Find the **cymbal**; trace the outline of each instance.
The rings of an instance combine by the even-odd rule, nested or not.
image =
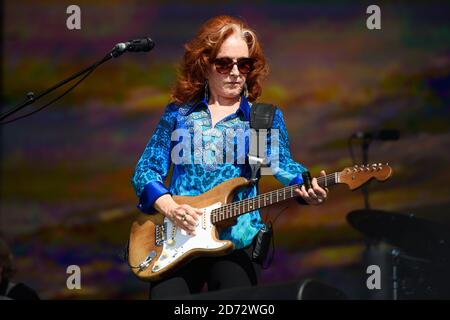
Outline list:
[[[356,210],[351,212],[347,216],[347,220],[352,227],[361,232],[368,238],[385,242],[401,249],[413,255],[434,260],[450,261],[450,227],[428,220],[409,215],[379,210]]]

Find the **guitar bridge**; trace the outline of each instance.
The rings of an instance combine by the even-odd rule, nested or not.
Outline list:
[[[156,246],[162,246],[164,241],[167,239],[167,231],[166,233],[167,228],[167,224],[165,221],[163,225],[155,225],[155,242]]]

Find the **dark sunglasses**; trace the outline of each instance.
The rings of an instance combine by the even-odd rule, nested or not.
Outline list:
[[[217,72],[221,74],[228,74],[233,68],[235,64],[237,65],[239,72],[243,74],[247,74],[251,71],[253,70],[254,59],[250,58],[238,58],[236,63],[233,59],[226,57],[222,57],[224,58],[217,58],[212,61],[212,62],[215,66]]]

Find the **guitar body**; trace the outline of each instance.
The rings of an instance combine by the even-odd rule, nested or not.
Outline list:
[[[203,211],[195,231],[196,235],[192,236],[174,225],[171,220],[159,213],[149,215],[141,213],[132,224],[129,242],[129,252],[128,261],[132,271],[137,277],[144,281],[155,281],[166,277],[197,256],[218,256],[226,254],[234,249],[233,243],[228,240],[219,240],[220,229],[236,224],[237,216],[295,197],[294,189],[301,187],[301,183],[264,193],[254,197],[232,202],[235,192],[250,185],[250,181],[242,177],[231,179],[220,184],[203,194],[196,196],[173,196],[174,200],[180,204],[187,204]],[[387,165],[377,164],[367,165],[350,167],[338,172],[317,178],[317,183],[324,188],[340,183],[347,184],[351,190],[355,190],[372,179],[385,182],[392,174],[392,168]]]
[[[220,240],[218,237],[220,229],[236,223],[236,218],[216,225],[211,223],[211,211],[221,206],[232,202],[235,193],[238,189],[249,186],[250,182],[246,178],[238,177],[226,181],[218,185],[207,192],[197,196],[172,196],[178,204],[186,204],[204,210],[193,237],[175,226],[171,221],[161,213],[149,214],[140,213],[132,225],[129,240],[129,251],[128,260],[134,274],[142,280],[147,281],[155,281],[166,277],[194,258],[201,256],[219,256],[224,255],[233,250],[234,246],[230,240]]]

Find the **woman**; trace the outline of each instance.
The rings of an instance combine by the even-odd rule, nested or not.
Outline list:
[[[237,145],[235,137],[228,132],[249,129],[249,112],[251,105],[260,96],[262,81],[269,72],[261,48],[254,32],[239,19],[220,15],[207,21],[193,40],[185,46],[185,54],[172,96],[173,102],[168,105],[141,157],[137,164],[132,182],[140,201],[138,207],[145,213],[160,211],[178,227],[195,236],[195,227],[202,210],[186,205],[180,205],[173,200],[172,195],[198,195],[231,178],[242,176],[249,178],[249,168],[242,159],[243,153],[248,152],[248,146]],[[220,238],[232,241],[235,247],[231,254],[221,257],[204,257],[193,260],[170,278],[151,283],[150,298],[171,298],[175,294],[180,295],[200,292],[206,282],[209,290],[214,290],[257,284],[260,268],[251,258],[253,240],[263,225],[258,210],[237,217],[237,224],[220,231]],[[277,108],[271,128],[279,130],[279,169],[274,176],[286,186],[301,182],[301,173],[307,170],[302,165],[292,160],[289,149],[288,136],[281,111]],[[308,204],[320,204],[327,198],[327,191],[318,186],[317,180],[313,179],[311,189],[296,189],[297,194]],[[236,194],[236,201],[257,195],[257,186]],[[168,174],[171,163],[174,164],[169,189],[163,183]],[[237,156],[232,151],[231,162],[228,152],[238,149]],[[223,146],[230,147],[224,153]],[[226,152],[226,161],[222,161]]]

